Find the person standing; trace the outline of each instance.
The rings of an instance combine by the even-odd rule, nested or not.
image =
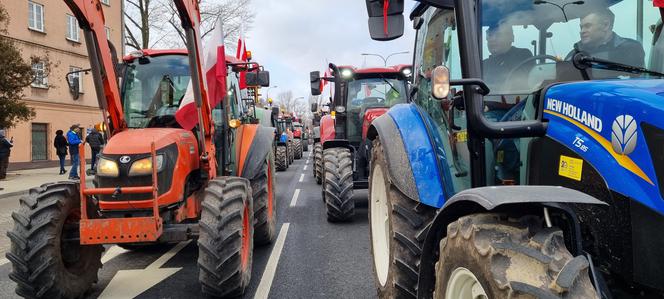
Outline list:
[[[5,131],[0,129],[0,180],[4,180],[6,178],[6,174],[8,166],[10,153],[13,146],[13,140],[11,141],[7,140],[5,136]]]
[[[91,133],[86,136],[85,141],[90,145],[91,149],[91,170],[94,170],[96,166],[97,157],[99,153],[104,142],[103,137],[95,128],[91,128]]]
[[[80,126],[79,124],[75,124],[70,127],[70,129],[67,134],[67,138],[69,145],[69,151],[71,163],[71,168],[69,176],[69,179],[76,180],[81,178],[78,175],[78,169],[80,161],[79,160],[79,146],[82,142],[79,136]]]
[[[68,171],[64,168],[65,161],[67,154],[67,148],[69,144],[67,140],[64,136],[64,134],[62,130],[58,130],[57,129],[56,134],[54,141],[54,146],[56,149],[56,153],[59,158],[60,164],[60,175],[64,174]]]

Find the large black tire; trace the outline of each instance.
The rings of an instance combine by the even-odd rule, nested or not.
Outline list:
[[[390,173],[380,139],[376,138],[373,143],[371,166],[369,180],[369,218],[374,281],[380,298],[416,298],[422,245],[430,224],[435,215],[435,209],[419,204],[408,197],[392,184],[390,179],[391,175],[402,175]],[[384,237],[383,247],[374,245],[380,235]],[[378,269],[379,264],[383,265],[382,282],[379,278]],[[385,223],[385,216],[387,220],[386,231],[380,230],[383,226],[377,226]],[[379,209],[380,199],[384,200],[384,210]],[[379,250],[384,253],[389,248],[389,254],[380,254]],[[376,213],[384,213],[381,218]]]
[[[288,167],[288,161],[287,150],[286,146],[282,145],[276,146],[275,163],[277,172],[278,171],[285,171]]]
[[[322,179],[323,175],[322,176],[323,168],[323,152],[322,145],[319,143],[315,143],[314,148],[314,165],[313,169],[316,182],[316,183],[320,185],[322,183]]]
[[[295,138],[297,139],[294,139],[294,158],[299,160],[300,159],[301,159],[303,155],[302,141],[303,140]]]
[[[250,281],[252,268],[253,242],[253,206],[251,196],[252,191],[247,179],[236,177],[217,177],[209,182],[205,191],[200,222],[200,235],[198,240],[199,254],[198,260],[199,272],[199,279],[203,294],[216,297],[230,297],[239,296],[243,294]]]
[[[13,265],[9,278],[17,283],[16,294],[26,298],[77,298],[83,296],[97,280],[97,273],[102,264],[100,259],[104,248],[100,245],[82,245],[77,241],[65,241],[66,236],[73,237],[78,236],[80,216],[80,199],[78,183],[73,182],[50,183],[30,190],[28,195],[21,198],[18,211],[13,213],[14,227],[7,234],[11,241],[11,249],[6,255]]]
[[[269,244],[273,241],[276,235],[276,207],[274,185],[275,187],[275,179],[273,158],[271,154],[265,161],[262,172],[255,178],[251,181],[251,185],[253,193],[252,197],[254,202],[254,244],[258,246]]]
[[[354,210],[355,203],[353,199],[353,181],[352,160],[350,151],[346,148],[330,148],[324,150],[323,160],[325,169],[324,174],[323,194],[327,212],[327,219],[331,222],[349,221],[353,219],[355,208]]]
[[[562,231],[557,228],[543,228],[541,219],[537,217],[527,216],[516,219],[497,214],[476,214],[463,217],[447,226],[447,237],[440,241],[440,259],[436,266],[436,281],[435,298],[445,298],[449,280],[455,270],[464,268],[472,272],[489,298],[598,298],[588,275],[588,260],[583,256],[573,257],[565,246]]]
[[[303,150],[304,152],[308,152],[309,150],[309,141],[310,140],[306,139],[304,140],[303,140],[302,144]]]
[[[294,154],[294,146],[293,141],[289,141],[288,144],[288,150],[289,164],[290,164],[294,163],[294,159],[295,155]]]

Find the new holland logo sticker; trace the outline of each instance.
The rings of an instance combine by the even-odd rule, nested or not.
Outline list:
[[[636,146],[638,134],[637,129],[637,122],[631,115],[619,115],[614,121],[612,125],[611,143],[614,151],[619,154],[624,155],[628,155],[633,152]]]

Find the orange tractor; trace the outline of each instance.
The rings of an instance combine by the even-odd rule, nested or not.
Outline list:
[[[204,72],[199,28],[200,16],[197,0],[174,0],[186,35],[187,50],[145,50],[126,57],[124,63],[118,64],[105,34],[104,17],[99,0],[65,0],[83,30],[98,99],[110,137],[100,156],[93,186],[85,184],[85,160],[81,158],[81,183],[72,181],[46,184],[34,189],[20,200],[20,209],[12,215],[15,225],[9,233],[11,248],[7,255],[13,266],[10,278],[17,283],[16,294],[31,298],[79,298],[96,282],[104,244],[116,244],[128,248],[146,244],[166,243],[197,239],[199,278],[203,294],[221,297],[242,295],[250,280],[254,244],[271,243],[275,235],[274,173],[271,146],[274,132],[272,128],[241,121],[242,103],[236,77],[225,75],[240,68],[252,69],[254,85],[265,85],[269,75],[243,61],[230,63],[220,54],[213,71]],[[184,128],[176,117],[188,90],[194,90],[190,114],[198,117],[192,128]]]

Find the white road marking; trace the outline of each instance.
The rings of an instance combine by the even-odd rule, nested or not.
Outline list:
[[[306,170],[308,165],[305,165],[303,168],[303,170]]]
[[[134,298],[182,269],[181,267],[175,268],[159,268],[191,242],[191,240],[179,243],[144,269],[132,270],[119,270],[100,295],[99,298]]]
[[[4,265],[10,262],[9,261],[9,260],[5,258],[1,258],[0,261],[0,266]]]
[[[116,245],[113,245],[107,250],[101,260],[102,264],[104,264],[114,258],[121,254],[122,254],[128,251],[128,250],[122,248]]]
[[[290,205],[290,207],[294,207],[296,205],[297,201],[300,191],[300,189],[296,189],[293,195]]]
[[[299,182],[303,182],[304,176],[304,174],[301,174],[299,181]]]
[[[283,249],[286,237],[289,227],[290,223],[284,223],[280,230],[274,247],[271,253],[263,274],[253,299],[267,299],[269,294],[270,289],[276,272],[277,266],[281,253]]]

